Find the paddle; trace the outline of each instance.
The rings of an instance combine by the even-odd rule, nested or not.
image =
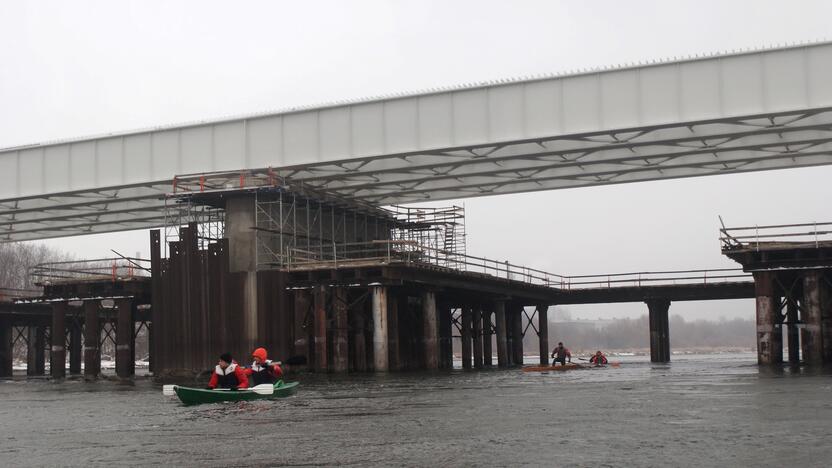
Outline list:
[[[274,392],[274,385],[266,383],[249,388],[237,390],[240,391],[252,391],[255,393],[262,395],[272,395]],[[174,396],[177,385],[163,385],[163,395],[168,396]],[[214,390],[225,391],[232,391],[229,389],[220,388]]]

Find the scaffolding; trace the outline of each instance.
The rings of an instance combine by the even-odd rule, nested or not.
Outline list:
[[[413,245],[417,248],[424,247],[432,249],[438,257],[439,264],[448,268],[461,269],[463,259],[466,255],[466,239],[464,206],[435,207],[434,208],[393,206],[392,208],[398,221],[397,226],[392,233],[392,240],[412,242],[402,245]]]

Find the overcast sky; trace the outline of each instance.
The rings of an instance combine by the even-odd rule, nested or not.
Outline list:
[[[0,0],[0,147],[241,114],[462,83],[568,71],[574,69],[701,53],[826,39],[832,2],[618,1],[527,1],[229,2],[225,1],[161,2],[49,2]],[[826,167],[466,199],[469,253],[565,274],[729,267],[734,265],[719,254],[717,214],[729,225],[792,223],[829,220],[832,168]],[[147,231],[46,241],[81,257],[110,255],[110,247],[126,254],[149,251]],[[692,318],[753,317],[752,301],[674,304],[670,311]],[[643,304],[570,307],[573,317],[637,316],[647,310]]]

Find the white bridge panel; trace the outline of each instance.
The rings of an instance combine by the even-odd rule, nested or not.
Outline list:
[[[63,232],[125,229],[158,224],[158,196],[176,175],[272,167],[281,174],[342,196],[378,203],[395,203],[700,175],[827,164],[832,138],[832,42],[586,72],[571,75],[456,88],[420,94],[182,126],[0,150],[0,205],[0,223],[6,222],[30,238],[39,238],[48,227],[47,218],[61,214]],[[134,200],[153,197],[142,214],[131,219],[134,208],[116,207],[128,184]],[[78,217],[77,206],[89,206],[96,197],[104,197],[110,217]],[[23,212],[28,226],[18,227]]]

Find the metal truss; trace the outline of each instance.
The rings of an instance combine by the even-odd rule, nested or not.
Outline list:
[[[607,131],[503,142],[493,144],[450,148],[430,152],[399,154],[331,163],[312,164],[290,167],[278,172],[288,179],[349,198],[381,205],[416,202],[632,182],[832,164],[832,108],[817,109],[678,123],[658,126],[626,128]]]

